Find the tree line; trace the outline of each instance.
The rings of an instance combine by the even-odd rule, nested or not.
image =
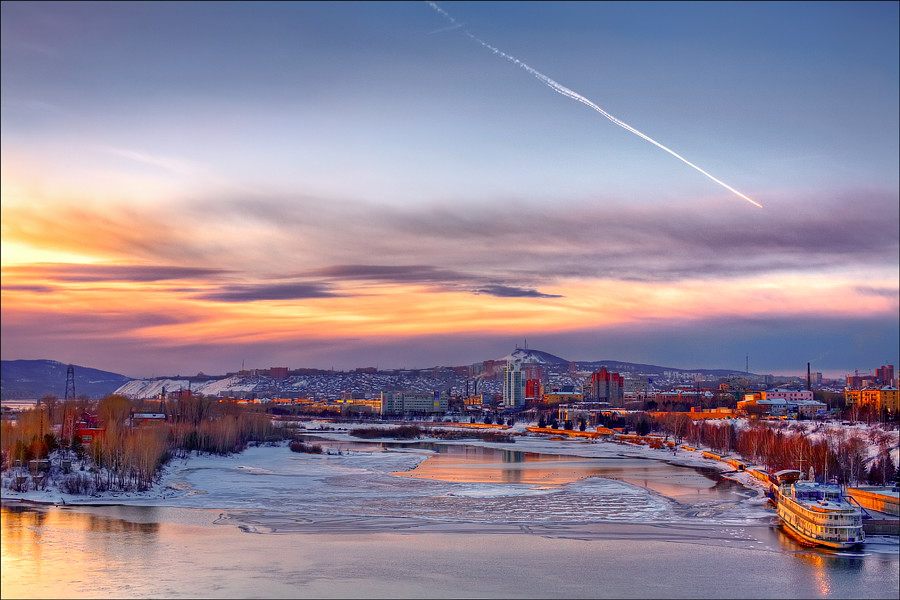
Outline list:
[[[249,443],[280,440],[281,436],[262,407],[239,405],[234,402],[220,402],[215,398],[193,395],[165,403],[140,401],[113,394],[96,401],[83,398],[61,402],[53,397],[44,397],[35,408],[18,413],[16,421],[3,420],[0,424],[0,450],[3,472],[16,464],[26,467],[34,459],[46,459],[55,452],[61,466],[64,460],[79,467],[71,473],[60,473],[62,490],[78,493],[112,490],[148,490],[161,467],[173,457],[183,457],[192,452],[226,454],[243,450]],[[74,426],[84,413],[95,415],[103,432],[84,445]],[[136,413],[161,413],[165,414],[165,421],[135,426],[131,417]]]
[[[874,429],[863,432],[839,428],[831,428],[823,423],[817,424],[813,430],[819,435],[809,436],[803,425],[752,421],[745,427],[739,427],[732,422],[693,421],[685,414],[669,414],[653,420],[652,427],[673,437],[676,443],[686,441],[694,445],[702,445],[722,454],[737,454],[771,472],[787,469],[798,469],[818,481],[828,480],[851,486],[867,483],[875,485],[890,485],[900,480],[900,470],[891,457],[891,439],[887,433]],[[878,448],[875,458],[870,458],[867,450],[871,445]]]

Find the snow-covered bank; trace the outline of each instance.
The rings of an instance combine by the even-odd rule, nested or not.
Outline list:
[[[250,447],[242,452],[224,456],[194,453],[185,458],[174,459],[164,466],[154,486],[149,490],[142,492],[106,491],[91,495],[67,494],[51,484],[44,490],[18,491],[2,488],[3,501],[16,500],[67,505],[89,505],[124,504],[150,506],[170,506],[199,508],[258,507],[260,498],[268,491],[255,485],[262,479],[258,476],[280,476],[285,490],[294,487],[306,489],[321,485],[326,478],[383,469],[404,470],[413,468],[425,455],[393,453],[381,457],[368,452],[344,452],[340,454],[301,454],[290,451],[286,442],[282,444]]]

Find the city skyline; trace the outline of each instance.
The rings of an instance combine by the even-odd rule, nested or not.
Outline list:
[[[427,3],[2,3],[2,359],[55,359],[138,377],[168,373],[233,371],[246,366],[421,368],[467,364],[506,354],[521,343],[573,360],[617,360],[685,368],[734,369],[773,374],[805,374],[807,362],[829,378],[899,363],[900,309],[898,3],[436,3],[452,22]],[[666,153],[517,66],[511,57],[572,90],[761,205],[752,205]]]

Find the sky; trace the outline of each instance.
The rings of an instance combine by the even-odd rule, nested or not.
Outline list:
[[[50,359],[142,377],[282,366],[346,369],[369,366],[386,369],[460,365],[498,358],[523,345],[573,360],[617,360],[683,368],[723,368],[775,374],[805,374],[806,366],[833,378],[900,362],[900,181],[898,2],[439,2],[166,2],[2,2],[2,121],[2,253],[2,359]]]

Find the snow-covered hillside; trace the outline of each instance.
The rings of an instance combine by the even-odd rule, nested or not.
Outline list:
[[[154,398],[159,397],[165,389],[167,393],[189,388],[190,382],[185,379],[151,379],[147,380],[133,380],[128,382],[115,390],[114,394],[119,394],[133,399]]]
[[[509,354],[498,360],[516,362],[522,364],[557,365],[567,365],[570,361],[540,350],[518,348]]]

